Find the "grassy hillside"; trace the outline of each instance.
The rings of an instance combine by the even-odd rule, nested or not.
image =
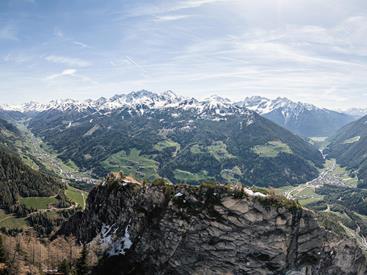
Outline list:
[[[21,133],[17,127],[5,121],[0,119],[0,207],[9,210],[15,210],[20,199],[18,198],[26,200],[27,197],[47,197],[54,196],[61,190],[66,187],[56,178],[50,174],[46,174],[40,170],[35,170],[33,164],[37,166],[30,158],[28,163],[19,153],[17,143],[20,143],[22,139]],[[31,202],[25,200],[25,204],[30,204]]]
[[[344,127],[337,132],[337,134],[330,139],[330,143],[325,151],[329,157],[336,158],[337,162],[342,165],[354,171],[360,180],[362,184],[367,185],[367,117],[364,117]]]
[[[49,111],[40,114],[32,119],[30,126],[33,132],[41,136],[54,149],[65,162],[71,161],[84,171],[91,171],[96,175],[103,177],[110,171],[122,171],[126,174],[142,179],[166,178],[175,183],[183,182],[194,183],[210,180],[221,182],[240,182],[265,186],[293,185],[308,181],[318,175],[317,167],[321,167],[323,161],[320,153],[313,146],[272,122],[254,113],[249,117],[238,114],[231,115],[222,119],[198,118],[198,114],[191,110],[180,110],[179,116],[176,109],[146,110],[143,115],[132,114],[130,110],[124,109],[108,114]],[[72,121],[71,126],[64,121]]]

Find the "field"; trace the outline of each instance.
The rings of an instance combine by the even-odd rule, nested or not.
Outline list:
[[[320,149],[320,150],[325,148],[328,144],[329,143],[327,137],[310,137],[309,140],[309,142],[319,149]]]
[[[264,145],[258,145],[253,148],[253,150],[258,156],[271,158],[272,157],[277,157],[279,153],[283,152],[285,153],[292,154],[292,150],[290,149],[288,145],[280,141],[272,141],[268,142]]]
[[[66,191],[65,189],[65,194],[68,199],[75,203],[83,209],[85,208],[85,201],[87,196],[87,192],[77,189],[71,186],[69,186],[68,186]]]
[[[207,149],[210,154],[219,161],[232,158],[235,158],[235,156],[231,155],[227,150],[227,146],[221,141],[217,142],[215,142],[211,145],[207,147],[209,149]]]
[[[194,145],[190,147],[190,152],[193,154],[209,153],[211,155],[216,159],[219,161],[236,157],[232,155],[227,151],[227,146],[221,141],[216,141],[218,142],[214,142],[209,146],[205,146],[197,144]]]
[[[236,176],[239,177],[242,175],[242,171],[241,171],[240,167],[236,166],[231,169],[223,169],[221,172],[221,176],[229,182],[238,182],[238,179],[237,181]]]
[[[28,225],[25,219],[26,218],[17,218],[12,214],[6,214],[4,210],[0,209],[0,228],[4,227],[8,229],[23,229],[27,227],[28,227]]]
[[[117,153],[112,155],[108,158],[102,162],[102,165],[106,170],[114,172],[122,171],[125,175],[130,175],[139,179],[147,179],[151,180],[159,177],[158,172],[158,167],[159,163],[156,161],[151,159],[146,156],[140,154],[140,150],[132,149],[128,155],[127,155],[125,151],[121,151]]]
[[[19,201],[22,205],[23,203],[27,208],[40,209],[45,209],[49,208],[49,205],[53,205],[57,203],[57,199],[53,196],[51,197],[23,197],[19,199]]]
[[[199,154],[203,152],[201,146],[197,144],[194,145],[190,147],[190,152],[193,154]]]
[[[353,137],[344,141],[343,144],[351,144],[359,141],[360,140],[360,136],[357,136]]]
[[[315,193],[315,187],[311,185],[303,184],[302,185],[296,186],[287,186],[275,189],[275,192],[279,194],[285,195],[287,198],[291,198],[299,201],[300,204],[305,206],[308,204],[319,201],[323,200],[323,196],[319,195]]]
[[[203,180],[208,179],[207,172],[208,171],[202,171],[199,173],[195,173],[195,174],[190,172],[181,170],[179,169],[175,169],[174,174],[175,179],[179,182],[182,183],[198,183]]]
[[[173,155],[174,156],[176,156],[179,151],[181,147],[180,144],[173,141],[169,139],[162,141],[158,143],[154,146],[154,150],[155,149],[159,151],[164,151],[164,150],[172,148],[174,150]]]

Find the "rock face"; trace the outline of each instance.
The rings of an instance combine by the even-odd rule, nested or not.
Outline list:
[[[105,255],[95,271],[96,274],[366,274],[366,258],[355,241],[325,230],[318,223],[313,212],[302,208],[296,203],[271,195],[261,195],[257,192],[248,192],[241,187],[228,187],[212,185],[204,185],[197,187],[183,185],[173,186],[158,182],[146,186],[121,178],[110,176],[105,184],[95,188],[89,195],[87,209],[71,218],[60,230],[60,234],[73,234],[82,242],[99,244]]]

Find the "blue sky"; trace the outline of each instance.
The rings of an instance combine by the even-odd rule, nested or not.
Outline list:
[[[236,100],[253,95],[272,97],[283,96],[329,108],[367,107],[367,0],[166,0],[143,1],[89,0],[0,0],[0,103],[20,103],[32,100],[44,102],[52,99],[65,98],[86,99],[143,89],[158,91],[173,90],[182,95],[203,98],[213,93]]]

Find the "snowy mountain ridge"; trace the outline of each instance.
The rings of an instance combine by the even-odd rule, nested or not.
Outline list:
[[[222,110],[247,108],[260,114],[266,114],[276,109],[283,108],[286,113],[296,112],[304,109],[311,110],[320,109],[313,105],[299,102],[294,102],[286,98],[279,98],[272,100],[262,97],[257,96],[251,97],[247,97],[244,101],[238,102],[233,102],[229,99],[214,95],[202,100],[198,100],[194,98],[190,98],[179,96],[172,91],[168,91],[161,93],[156,93],[144,90],[131,92],[127,94],[118,94],[108,99],[103,97],[95,100],[89,99],[81,101],[70,99],[63,99],[53,100],[48,103],[44,104],[31,101],[27,103],[19,105],[0,105],[0,109],[10,111],[17,111],[25,113],[30,112],[40,112],[53,109],[63,111],[72,110],[81,111],[89,109],[94,109],[102,111],[110,111],[123,108],[130,108],[139,109],[143,108],[154,109],[169,108],[196,109],[200,111],[209,110]]]
[[[233,103],[229,99],[214,95],[201,101],[194,98],[188,98],[176,95],[173,91],[168,91],[161,93],[155,93],[144,90],[124,94],[116,95],[108,99],[103,97],[96,100],[88,99],[83,101],[79,101],[71,99],[55,100],[51,101],[47,104],[43,104],[35,102],[31,102],[20,105],[1,105],[0,109],[8,111],[16,111],[24,113],[41,112],[49,110],[70,111],[75,111],[80,112],[88,110],[94,110],[106,113],[116,110],[128,108],[136,111],[141,114],[150,109],[161,109],[174,108],[188,110],[195,110],[200,114],[208,113],[220,115],[222,116],[235,113],[248,114],[249,111]]]
[[[271,99],[263,97],[257,96],[247,97],[243,101],[236,103],[241,106],[249,109],[258,113],[262,115],[267,114],[273,111],[278,109],[282,109],[285,116],[292,114],[296,116],[301,112],[305,110],[312,111],[319,110],[330,111],[326,109],[319,108],[311,104],[300,102],[295,102],[283,97],[279,97],[275,99]]]
[[[84,112],[95,113],[108,116],[117,112],[127,110],[129,114],[143,115],[149,112],[171,110],[194,112],[197,118],[208,119],[214,121],[226,120],[229,116],[236,115],[240,115],[246,118],[246,123],[247,127],[253,123],[255,112],[285,128],[293,132],[302,136],[328,136],[343,126],[355,119],[353,116],[326,109],[319,108],[313,105],[300,102],[295,102],[288,99],[279,97],[275,99],[270,99],[258,96],[248,97],[239,102],[234,102],[229,99],[214,95],[204,99],[197,99],[180,96],[171,91],[167,91],[162,93],[156,93],[145,90],[131,92],[126,94],[118,94],[109,98],[102,97],[95,100],[91,99],[80,101],[71,99],[57,100],[53,100],[46,104],[31,102],[25,104],[12,106],[6,105],[0,106],[0,110],[11,111],[18,111],[24,113],[40,113],[45,111],[54,110],[65,112],[75,112],[80,113]]]

